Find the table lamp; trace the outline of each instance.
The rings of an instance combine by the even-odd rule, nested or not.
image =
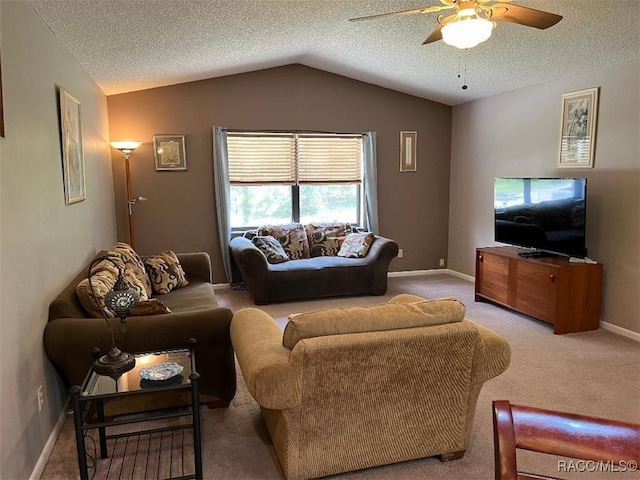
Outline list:
[[[102,256],[93,260],[89,266],[88,275],[88,281],[92,296],[92,300],[101,313],[111,333],[111,348],[108,353],[95,360],[93,368],[96,373],[110,377],[116,380],[124,373],[134,368],[135,364],[135,357],[131,354],[123,352],[116,347],[113,329],[103,308],[99,304],[91,280],[95,272],[92,272],[93,266],[102,261],[111,262],[118,270],[118,277],[113,287],[106,293],[104,302],[106,307],[118,317],[123,325],[127,322],[127,317],[131,309],[138,301],[140,296],[138,291],[131,286],[124,277],[123,268],[111,258]]]

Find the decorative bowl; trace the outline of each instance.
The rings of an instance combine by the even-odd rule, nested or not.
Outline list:
[[[142,368],[139,373],[140,377],[146,380],[151,380],[155,381],[166,380],[180,374],[183,370],[184,367],[174,362],[166,362],[155,366]]]

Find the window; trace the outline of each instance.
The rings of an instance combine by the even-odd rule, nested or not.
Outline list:
[[[243,229],[269,223],[278,223],[341,220],[362,226],[363,177],[362,134],[336,134],[228,132],[227,137],[231,211],[230,222],[232,229]]]

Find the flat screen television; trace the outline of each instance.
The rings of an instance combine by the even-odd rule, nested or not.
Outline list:
[[[560,255],[583,258],[587,256],[585,239],[586,199],[586,178],[496,178],[494,188],[495,241],[529,249],[519,253],[524,256]]]

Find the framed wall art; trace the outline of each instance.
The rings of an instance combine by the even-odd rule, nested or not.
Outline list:
[[[592,88],[565,94],[562,97],[561,137],[558,163],[558,167],[581,168],[593,168],[596,133],[596,127],[598,108],[598,88]]]
[[[413,172],[417,171],[416,157],[417,143],[417,131],[400,131],[400,172]]]
[[[185,147],[185,135],[155,135],[153,138],[154,145],[155,167],[157,171],[174,171],[187,170]]]
[[[86,199],[85,170],[83,151],[83,144],[81,114],[81,103],[61,87],[59,91],[60,103],[60,115],[61,135],[65,204],[68,205],[82,201]]]

